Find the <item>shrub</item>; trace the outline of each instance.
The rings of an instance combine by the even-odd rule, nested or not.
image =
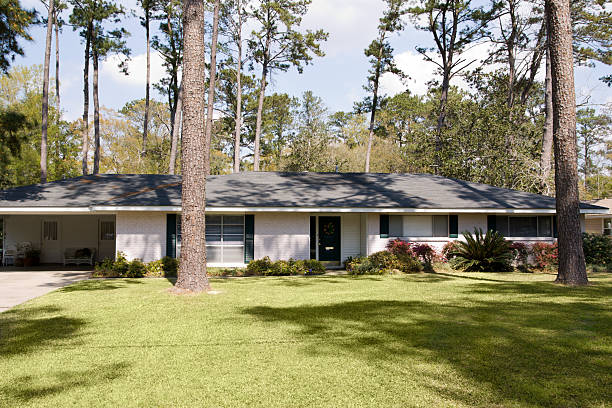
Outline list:
[[[153,261],[146,264],[145,267],[145,276],[150,277],[162,277],[164,276],[164,272],[163,261],[161,260],[156,260],[158,261]]]
[[[511,269],[510,263],[512,256],[509,244],[499,232],[488,230],[485,235],[480,228],[475,228],[473,236],[469,231],[462,233],[467,241],[457,241],[457,246],[453,253],[454,257],[451,262],[451,266],[456,269],[467,271],[485,271],[494,272],[507,271]]]
[[[179,264],[179,260],[171,257],[165,256],[167,257],[165,257],[161,259],[163,271],[165,277],[177,277],[178,268]]]
[[[323,274],[327,271],[325,267],[320,261],[313,259],[309,259],[311,260],[298,261],[303,267],[305,270],[304,274],[309,275]],[[303,274],[295,269],[294,274]]]
[[[387,242],[386,250],[397,256],[404,255],[410,255],[414,256],[411,243],[398,239]]]
[[[248,263],[247,268],[247,273],[250,275],[260,276],[265,275],[267,271],[271,268],[272,264],[271,259],[267,256],[263,258],[258,260],[253,260]]]
[[[548,269],[556,267],[558,264],[558,248],[557,243],[552,244],[544,242],[539,242],[533,244],[530,249],[534,259],[534,267],[541,269]]]
[[[607,236],[596,234],[591,234],[585,233],[583,236],[583,246],[586,264],[605,265],[612,265],[612,239]]]
[[[346,271],[350,274],[358,265],[364,262],[367,258],[368,257],[348,257],[345,261],[344,263]]]
[[[146,272],[146,268],[145,264],[139,259],[137,258],[130,262],[129,264],[127,272],[125,276],[131,278],[143,278]]]
[[[424,266],[427,271],[433,271],[432,264],[433,261],[436,256],[436,251],[428,244],[425,243],[421,244],[417,244],[412,246],[412,250],[417,258],[422,262]]]
[[[396,255],[388,251],[380,251],[370,255],[368,258],[372,264],[374,268],[386,270],[401,269],[401,264]]]
[[[457,241],[448,241],[443,247],[441,253],[441,259],[439,259],[443,262],[447,262],[451,260],[456,255],[454,255],[457,249]]]
[[[95,265],[94,271],[92,275],[94,277],[118,277],[121,275],[118,275],[114,268],[114,261],[109,258],[105,258],[102,262]]]
[[[401,254],[397,256],[398,260],[400,264],[400,270],[405,273],[417,273],[423,271],[423,266],[420,261],[413,256],[409,254]]]
[[[512,257],[514,266],[520,269],[525,270],[527,269],[528,263],[529,252],[529,248],[526,244],[519,242],[513,242],[509,245],[512,252]]]
[[[128,271],[129,267],[130,264],[125,255],[123,252],[118,252],[117,257],[114,263],[112,268],[114,273],[116,277],[122,277],[127,276]]]
[[[290,266],[288,261],[279,260],[271,263],[270,268],[264,271],[264,275],[269,276],[287,276],[291,275],[291,271]]]

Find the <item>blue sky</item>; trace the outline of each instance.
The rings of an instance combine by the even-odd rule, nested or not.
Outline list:
[[[362,51],[376,35],[378,19],[383,10],[383,0],[314,0],[303,22],[303,27],[313,29],[322,28],[329,33],[329,39],[323,47],[326,53],[325,57],[315,59],[312,65],[306,67],[303,74],[299,74],[294,70],[273,76],[270,91],[285,92],[296,96],[307,90],[311,90],[323,99],[331,111],[352,109],[353,102],[364,96],[363,85],[367,76],[368,62]],[[120,74],[114,62],[110,60],[102,63],[100,81],[100,101],[103,106],[116,109],[121,107],[128,101],[144,97],[145,71],[145,50],[144,31],[135,16],[126,17],[122,25],[132,33],[128,43],[132,50],[129,77]],[[392,39],[397,63],[412,80],[404,84],[396,78],[388,76],[382,80],[383,90],[388,94],[400,93],[407,87],[414,93],[422,94],[426,90],[425,83],[435,75],[433,64],[424,61],[415,51],[415,45],[429,45],[431,41],[427,33],[417,31],[408,24],[407,28]],[[67,26],[60,37],[60,69],[62,108],[67,119],[79,118],[82,110],[82,88],[83,46],[78,35]],[[606,103],[612,103],[612,90],[598,80],[601,76],[609,74],[612,69],[599,65],[595,68],[577,67],[575,73],[578,104],[587,100],[596,107]],[[30,65],[43,63],[45,27],[37,27],[32,30],[34,42],[24,43],[25,57],[17,57],[15,64]],[[153,55],[152,80],[159,79],[163,73],[160,57]],[[22,0],[23,6],[44,12],[41,3],[35,0]],[[470,57],[478,59],[486,55],[486,46],[471,50]],[[135,9],[135,0],[121,2],[127,8]],[[461,86],[464,82],[459,78],[455,84]]]

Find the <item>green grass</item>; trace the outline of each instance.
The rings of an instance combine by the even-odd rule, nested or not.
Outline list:
[[[211,281],[218,295],[178,296],[167,293],[171,283],[163,279],[94,280],[72,285],[0,314],[0,406],[66,406],[269,407],[409,407],[475,406],[492,407],[612,407],[612,273],[591,276],[591,287],[571,288],[554,285],[552,275],[443,273],[380,277],[307,277],[224,279]]]

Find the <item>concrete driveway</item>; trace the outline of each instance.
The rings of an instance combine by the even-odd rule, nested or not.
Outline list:
[[[45,267],[31,269],[17,268],[0,268],[0,313],[26,301],[40,296],[56,289],[84,279],[88,279],[92,270],[79,270],[79,268],[72,270],[46,268]]]

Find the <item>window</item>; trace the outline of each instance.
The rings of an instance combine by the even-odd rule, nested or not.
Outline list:
[[[206,241],[207,263],[244,263],[244,216],[240,215],[206,215],[205,221],[206,225]],[[181,217],[177,216],[176,256],[180,258],[180,251],[182,239],[181,228],[182,226]]]
[[[612,235],[612,218],[607,218],[603,220],[603,235],[610,236]]]
[[[56,221],[43,221],[43,240],[48,241],[56,241],[58,238],[58,222]]]
[[[110,241],[115,240],[115,225],[114,221],[101,221],[100,224],[100,240],[105,241]]]
[[[389,236],[394,237],[448,237],[448,215],[436,215],[432,216],[426,215],[412,215],[408,216],[389,216]]]
[[[553,225],[552,216],[496,216],[494,229],[505,237],[552,237],[553,233]]]

